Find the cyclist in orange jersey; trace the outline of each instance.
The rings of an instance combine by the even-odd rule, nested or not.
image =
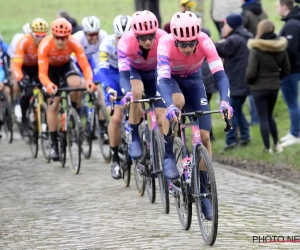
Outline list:
[[[57,93],[57,88],[60,87],[60,79],[63,78],[67,85],[71,87],[80,87],[82,83],[79,74],[70,58],[72,53],[75,53],[79,65],[83,73],[86,87],[88,92],[93,92],[96,90],[96,86],[93,82],[93,73],[86,57],[82,46],[76,39],[71,36],[72,26],[65,18],[57,18],[51,25],[52,34],[44,39],[41,43],[38,49],[38,56],[39,78],[42,83],[45,87],[49,95],[55,95],[54,101],[52,105],[48,102],[47,121],[51,139],[51,149],[50,158],[56,161],[59,160],[57,137],[57,129],[58,121],[57,117],[60,99]],[[82,93],[78,92],[71,93],[72,106],[79,112],[82,98]]]
[[[38,47],[42,39],[46,37],[49,27],[48,22],[41,18],[35,18],[31,23],[31,33],[24,35],[18,42],[15,55],[13,59],[12,66],[12,72],[17,81],[14,85],[14,93],[19,96],[22,90],[22,95],[20,100],[20,104],[22,112],[22,121],[21,125],[20,130],[22,136],[26,136],[28,133],[28,122],[26,118],[26,112],[29,106],[29,101],[32,94],[32,88],[24,88],[28,85],[32,83],[32,81],[39,82],[38,75]]]

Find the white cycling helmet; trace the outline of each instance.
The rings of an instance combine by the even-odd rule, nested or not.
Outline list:
[[[30,27],[30,23],[26,23],[23,27],[22,30],[24,34],[28,34],[32,32]]]
[[[89,17],[84,17],[82,21],[82,23],[83,31],[86,32],[90,33],[92,32],[96,32],[100,31],[100,21],[97,17],[93,16],[87,16]]]
[[[125,33],[130,30],[131,24],[131,17],[127,15],[120,15],[116,17],[115,18],[113,21],[113,30],[116,37],[120,37]]]

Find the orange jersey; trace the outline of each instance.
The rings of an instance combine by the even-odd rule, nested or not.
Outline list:
[[[13,73],[17,80],[20,81],[23,77],[22,67],[23,65],[30,66],[36,66],[38,63],[38,48],[35,46],[33,38],[31,34],[27,34],[22,37],[17,44],[16,53],[13,60]]]
[[[49,34],[40,44],[38,50],[38,60],[39,74],[39,78],[43,85],[47,86],[52,83],[48,76],[48,71],[49,65],[56,67],[63,65],[70,61],[71,54],[74,52],[76,56],[79,65],[83,73],[85,80],[92,81],[93,77],[92,70],[84,53],[84,51],[80,43],[74,38],[70,35],[67,41],[64,49],[58,50],[55,45],[53,36]]]

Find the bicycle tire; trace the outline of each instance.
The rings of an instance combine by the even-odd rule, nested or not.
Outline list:
[[[102,131],[100,131],[99,119],[98,118],[99,111],[101,111],[104,117],[105,121],[105,126],[107,129],[109,122],[109,118],[107,112],[107,111],[104,105],[98,105],[97,112],[95,112],[95,116],[96,128],[98,132],[98,141],[101,153],[105,162],[106,163],[110,163],[112,155],[111,152],[110,147],[108,142],[108,150],[105,150],[105,146],[104,142],[103,137],[102,135],[106,132]]]
[[[10,144],[12,143],[13,139],[13,124],[12,111],[8,102],[6,98],[5,99],[5,108],[3,110],[3,119],[4,131],[6,135],[6,141]]]
[[[88,127],[86,131],[85,130],[82,126],[81,134],[80,135],[82,139],[82,142],[85,141],[87,142],[87,150],[85,150],[81,142],[81,149],[82,155],[83,155],[85,159],[89,159],[91,157],[92,149],[92,140],[90,132],[88,134],[85,132],[89,131],[89,129]],[[87,124],[88,118],[86,113],[84,109],[80,117],[81,118],[85,117],[86,121],[86,126]]]
[[[66,163],[67,144],[66,133],[67,132],[60,131],[59,134],[59,147],[60,163],[61,167],[64,168]]]
[[[48,129],[47,120],[47,107],[46,103],[44,103],[40,106],[40,110],[41,124],[46,124],[46,132],[41,131],[41,138],[40,136],[41,142],[41,146],[43,155],[46,162],[47,163],[49,163],[51,159],[50,158],[50,145],[51,147],[50,137]]]
[[[131,175],[131,159],[129,155],[129,152],[128,145],[125,141],[123,137],[123,135],[125,135],[124,131],[124,127],[122,125],[122,131],[121,136],[122,134],[121,140],[121,144],[120,144],[122,148],[124,159],[121,160],[123,161],[121,167],[122,165],[122,177],[124,182],[124,186],[127,187],[131,186],[130,185]]]
[[[80,119],[76,111],[73,107],[70,107],[67,113],[68,114],[67,121],[67,131],[66,135],[67,139],[67,145],[69,153],[70,158],[71,168],[74,174],[78,174],[80,170],[81,164],[81,146],[80,131],[81,133]],[[74,162],[72,150],[72,145],[73,147],[74,143],[76,143],[78,147],[78,149],[76,153],[75,153],[78,157],[78,162]],[[76,138],[73,138],[73,134],[72,131],[74,131],[74,134]]]
[[[215,243],[217,235],[218,227],[218,204],[217,191],[215,177],[212,162],[210,158],[209,154],[206,148],[202,144],[197,147],[196,161],[196,165],[193,172],[194,178],[194,197],[196,205],[197,216],[200,229],[202,237],[205,243],[206,244],[211,246]],[[198,167],[201,159],[205,162],[208,175],[208,181],[210,188],[208,188],[210,193],[212,209],[213,209],[212,226],[209,235],[206,231],[204,227],[207,222],[204,222],[203,220],[201,203],[200,190],[199,179],[200,181],[200,172]]]
[[[29,145],[31,153],[33,158],[37,158],[39,146],[38,142],[38,138],[37,121],[36,119],[37,115],[35,109],[34,105],[33,107],[33,102],[31,102],[29,107],[26,113],[27,118],[28,122],[28,131]],[[30,119],[31,116],[34,119]]]
[[[145,187],[147,195],[149,199],[150,203],[154,203],[156,198],[156,193],[155,178],[152,176],[151,171],[151,162],[149,159],[149,165],[147,166],[147,160],[145,157],[145,162],[146,164],[144,164],[145,168],[148,168],[148,170],[146,170],[147,175],[145,177],[144,175],[145,181]],[[141,137],[143,152],[146,152],[147,148],[147,142],[143,140],[145,139],[142,137]],[[149,155],[147,156],[150,157],[150,152],[149,152],[145,155]],[[145,131],[144,132],[145,134]],[[150,131],[149,132],[150,134]]]
[[[184,230],[189,230],[191,225],[192,219],[192,204],[191,200],[187,195],[186,186],[183,185],[185,182],[183,174],[182,173],[180,180],[182,194],[176,192],[175,199],[175,203],[176,209],[180,223]],[[180,163],[182,160],[184,155],[180,155],[182,156],[178,158],[178,154],[179,154],[182,147],[182,143],[180,138],[176,137],[174,140],[173,150],[175,157],[175,159],[179,159]],[[186,215],[185,217],[182,211],[182,205],[184,211]],[[183,154],[183,151],[181,151],[181,154]]]
[[[145,180],[144,175],[141,174],[139,167],[139,165],[138,165],[141,159],[136,159],[135,161],[134,172],[136,187],[138,192],[140,196],[143,196],[145,191]],[[141,140],[141,144],[143,151],[143,155],[145,154],[143,144],[143,137],[144,129],[144,124],[142,123],[139,127],[139,136]],[[141,158],[144,159],[144,157]]]
[[[164,175],[163,172],[164,153],[164,149],[161,136],[159,130],[153,130],[153,154],[155,166],[156,171],[158,172],[157,175],[160,189],[160,193],[164,211],[167,215],[169,212],[169,190],[167,182],[167,180]]]

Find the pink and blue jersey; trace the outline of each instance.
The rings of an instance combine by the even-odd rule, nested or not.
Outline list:
[[[180,52],[178,48],[174,44],[174,39],[172,34],[169,34],[161,38],[159,42],[157,56],[158,54],[158,63],[157,67],[158,75],[158,80],[165,78],[171,78],[171,75],[179,76],[184,78],[194,74],[199,70],[201,66],[204,59],[206,58],[213,75],[216,71],[224,70],[222,62],[216,50],[215,46],[213,42],[205,33],[201,32],[198,38],[198,44],[194,53],[189,57]]]
[[[118,44],[118,65],[119,71],[130,71],[131,66],[137,70],[146,71],[151,71],[156,69],[157,65],[157,49],[159,42],[160,38],[167,33],[159,28],[156,33],[156,37],[153,46],[149,51],[147,59],[144,59],[137,39],[132,30],[123,35]]]

